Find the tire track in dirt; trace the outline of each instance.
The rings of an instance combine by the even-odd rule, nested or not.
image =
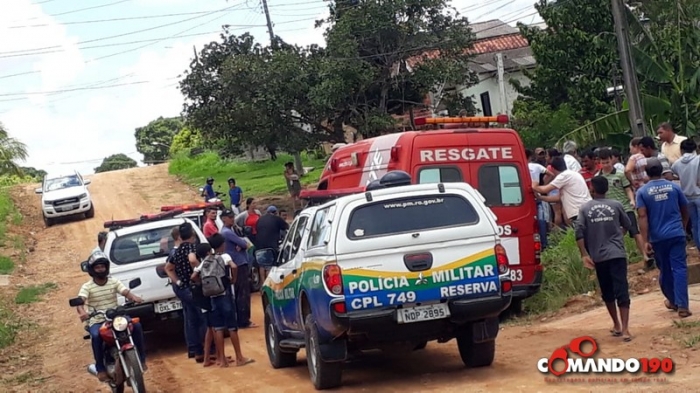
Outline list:
[[[506,392],[615,391],[668,391],[670,384],[623,385],[619,384],[548,384],[536,368],[537,359],[550,356],[553,350],[582,335],[591,335],[599,340],[601,355],[624,358],[670,356],[677,364],[676,374],[668,378],[676,391],[698,391],[700,356],[695,351],[682,349],[678,344],[672,322],[674,314],[663,311],[659,292],[632,298],[632,332],[636,338],[629,344],[609,336],[609,321],[605,310],[601,308],[541,323],[505,327],[500,330],[495,363],[491,368],[470,370],[464,368],[454,341],[445,344],[429,343],[425,350],[402,353],[371,353],[347,364],[342,391],[421,392]],[[41,327],[44,337],[30,337],[25,344],[33,344],[32,351],[38,356],[42,376],[47,377],[40,391],[72,392],[107,391],[106,387],[85,372],[85,366],[92,361],[89,343],[81,339],[82,331],[74,310],[68,308],[67,299],[74,296],[87,277],[79,268],[79,263],[95,245],[96,235],[105,220],[134,217],[141,213],[154,212],[159,206],[197,200],[196,194],[167,174],[167,167],[162,165],[93,175],[91,189],[96,207],[96,216],[93,220],[73,221],[43,230],[38,199],[33,194],[33,187],[22,188],[18,199],[27,222],[32,225],[38,242],[23,271],[23,282],[56,282],[60,286],[42,301],[27,308],[24,313]],[[297,367],[275,371],[268,363],[263,328],[240,331],[244,353],[257,362],[242,368],[204,368],[186,357],[180,326],[173,326],[172,331],[145,338],[149,343],[149,370],[146,375],[149,392],[220,392],[226,390],[264,392],[307,392],[313,390],[308,378],[303,349],[299,354]],[[253,320],[261,326],[263,317],[259,295],[253,296]],[[691,308],[700,311],[700,290],[694,289]],[[227,353],[232,354],[232,348],[227,344]]]

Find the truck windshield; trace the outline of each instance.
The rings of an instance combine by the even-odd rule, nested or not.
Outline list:
[[[437,195],[404,198],[367,204],[356,209],[351,213],[347,230],[348,239],[357,240],[378,236],[429,230],[448,227],[473,225],[479,222],[479,216],[470,202],[460,196],[441,194]]]
[[[44,187],[45,191],[53,191],[73,187],[77,187],[82,185],[82,183],[78,176],[74,175],[63,177],[58,178],[47,179]]]
[[[174,244],[171,234],[173,227],[172,226],[147,230],[117,237],[112,243],[110,249],[110,258],[112,262],[118,265],[124,265],[157,258],[163,258],[167,257]]]

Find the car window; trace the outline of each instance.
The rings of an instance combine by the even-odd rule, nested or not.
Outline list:
[[[50,179],[45,180],[44,189],[46,191],[53,191],[73,187],[77,187],[83,184],[80,178],[76,175],[72,175],[63,177]]]
[[[455,167],[438,167],[434,168],[421,168],[418,175],[419,180],[418,184],[435,183],[463,182],[461,173],[459,169]]]
[[[174,243],[171,236],[172,227],[168,227],[158,228],[134,233],[117,237],[111,244],[109,252],[110,260],[117,265],[125,265],[156,258],[166,258]],[[199,240],[198,236],[194,236],[198,245]]]
[[[299,220],[295,220],[286,235],[282,243],[281,254],[280,252],[279,263],[283,263],[287,262],[290,258],[291,252],[291,245],[292,239],[295,233],[299,223],[300,219]]]
[[[523,196],[520,178],[518,168],[513,165],[483,165],[479,168],[478,177],[478,189],[485,199],[486,206],[513,206],[520,205],[523,201]]]
[[[320,210],[315,213],[310,231],[309,239],[307,245],[309,249],[311,248],[325,245],[324,241],[327,235],[328,231],[330,231],[331,225],[329,221],[332,215],[331,209],[335,207],[334,205]]]
[[[301,217],[298,222],[298,224],[294,230],[294,234],[291,243],[291,250],[289,258],[291,259],[295,258],[296,255],[299,250],[304,233],[304,230],[308,221],[308,217]]]
[[[372,203],[356,208],[350,215],[347,231],[347,238],[354,240],[358,240],[378,236],[429,230],[448,227],[473,225],[479,222],[478,214],[470,202],[460,196],[440,194],[441,195],[412,197]]]

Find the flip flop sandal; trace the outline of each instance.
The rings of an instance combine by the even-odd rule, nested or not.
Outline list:
[[[236,363],[237,368],[238,367],[241,367],[255,362],[255,360],[251,358],[248,358],[241,364]]]
[[[689,317],[693,315],[689,310],[685,309],[680,309],[678,312],[679,317],[681,318],[685,318]]]
[[[622,336],[622,332],[614,330],[615,329],[610,329],[610,332],[613,337],[618,337]]]
[[[678,307],[674,305],[671,304],[670,301],[666,300],[664,302],[665,307],[669,310],[676,311],[678,311]]]
[[[630,335],[626,335],[623,337],[623,341],[626,342],[631,342],[633,338],[634,337]]]

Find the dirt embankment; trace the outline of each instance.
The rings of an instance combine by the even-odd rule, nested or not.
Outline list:
[[[371,353],[347,365],[343,390],[348,391],[532,392],[587,391],[700,391],[700,374],[695,371],[700,365],[700,356],[691,348],[700,338],[700,331],[691,322],[682,329],[674,326],[675,315],[663,309],[661,296],[652,285],[652,293],[634,297],[632,303],[632,342],[624,343],[608,334],[609,322],[605,309],[599,308],[585,312],[567,312],[562,316],[526,323],[509,324],[502,329],[498,339],[496,361],[491,368],[470,370],[464,368],[454,342],[444,344],[430,343],[426,349],[406,354]],[[197,201],[196,194],[167,174],[167,166],[141,168],[93,175],[91,188],[96,208],[95,219],[69,221],[44,230],[38,202],[31,187],[20,189],[15,196],[25,217],[22,233],[36,240],[26,261],[13,278],[13,284],[54,282],[59,286],[40,301],[17,311],[34,326],[23,330],[16,345],[4,351],[0,359],[6,384],[0,390],[55,392],[107,392],[107,388],[85,372],[85,366],[93,361],[88,342],[82,340],[83,331],[74,311],[68,307],[67,301],[87,278],[77,265],[95,245],[96,235],[105,220],[133,217],[141,213],[154,212],[160,205]],[[303,351],[299,354],[298,367],[274,371],[267,360],[262,327],[240,332],[245,354],[257,362],[242,368],[203,368],[187,358],[179,325],[169,330],[145,337],[154,349],[149,352],[147,383],[150,392],[220,392],[224,390],[266,392],[311,392]],[[666,377],[667,382],[643,382],[631,385],[616,383],[600,383],[554,384],[545,382],[544,375],[537,371],[537,360],[550,356],[553,350],[582,335],[597,337],[602,356],[625,358],[654,357],[672,357],[676,364],[676,374]],[[263,324],[259,296],[253,295],[253,318],[256,323]],[[700,313],[700,290],[693,288],[691,308]],[[642,282],[636,292],[643,292],[647,284]]]

